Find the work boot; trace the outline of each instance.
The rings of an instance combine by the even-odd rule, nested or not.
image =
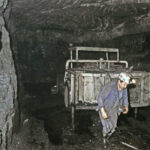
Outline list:
[[[116,128],[116,133],[119,134],[121,133],[120,129],[117,127]]]
[[[103,144],[104,148],[107,148],[107,140],[105,135],[103,138]]]
[[[111,131],[109,134],[108,132],[106,139],[109,140],[109,139],[113,133]]]

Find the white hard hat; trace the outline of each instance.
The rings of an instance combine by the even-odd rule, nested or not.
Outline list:
[[[130,78],[130,77],[127,73],[123,73],[123,72],[119,74],[119,78],[120,80],[125,82],[129,84]]]

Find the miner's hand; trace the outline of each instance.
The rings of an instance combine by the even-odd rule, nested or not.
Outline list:
[[[107,114],[104,108],[102,107],[100,110],[103,118],[106,119],[108,118]]]
[[[124,109],[126,110],[122,113],[124,114],[127,114],[129,110],[127,105],[126,107],[125,105]]]

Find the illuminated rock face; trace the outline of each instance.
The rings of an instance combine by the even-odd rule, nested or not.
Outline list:
[[[16,97],[17,99],[17,82],[15,70],[14,65],[14,61],[12,55],[12,53],[10,47],[10,40],[9,35],[5,27],[5,24],[4,19],[2,14],[3,14],[7,5],[7,1],[3,0],[0,0],[0,149],[3,150],[7,150],[10,145],[10,143],[12,139],[12,131],[14,123],[15,113],[17,109],[17,102]]]

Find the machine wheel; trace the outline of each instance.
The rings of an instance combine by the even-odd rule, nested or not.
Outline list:
[[[69,88],[68,84],[65,85],[64,94],[64,99],[65,107],[68,108],[69,106],[70,95],[69,94]]]

